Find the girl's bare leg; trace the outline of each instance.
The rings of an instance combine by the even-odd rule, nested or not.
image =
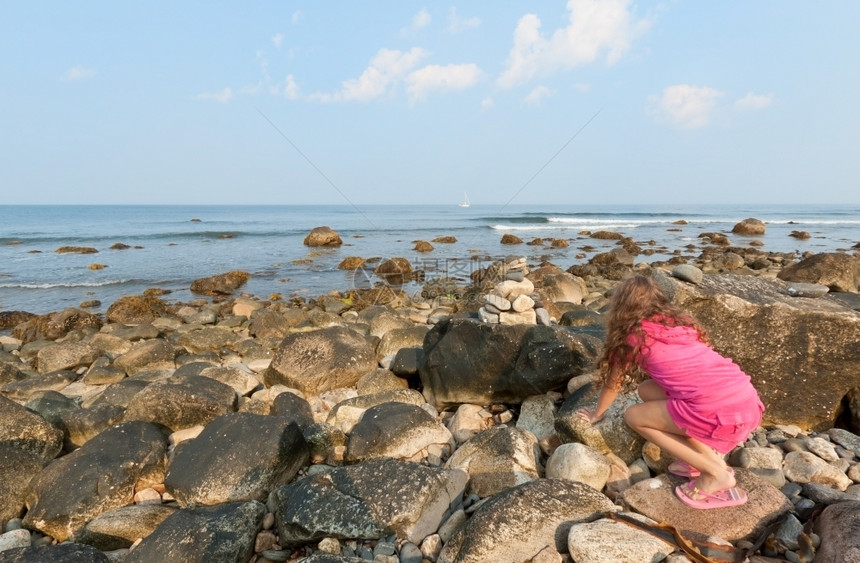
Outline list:
[[[646,402],[629,407],[625,414],[625,420],[629,426],[642,436],[673,456],[686,462],[700,470],[701,475],[697,480],[697,485],[702,491],[710,492],[735,486],[736,482],[733,474],[729,472],[722,456],[701,442],[686,435],[683,430],[676,425],[669,415],[665,400],[647,400]]]
[[[638,394],[643,401],[666,400],[667,397],[664,389],[652,379],[646,379],[640,383],[637,390]]]

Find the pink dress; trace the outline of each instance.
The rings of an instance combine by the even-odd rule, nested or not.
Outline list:
[[[690,436],[722,453],[726,453],[745,440],[760,423],[764,407],[748,375],[730,359],[723,356],[698,339],[698,333],[694,328],[685,326],[669,326],[646,320],[641,323],[646,338],[641,350],[641,368],[666,391],[668,412],[674,422]]]

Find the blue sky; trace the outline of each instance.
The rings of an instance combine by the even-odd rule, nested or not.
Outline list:
[[[326,1],[236,2],[4,2],[0,8],[0,203],[62,203],[371,204],[398,203],[455,204],[467,191],[473,204],[748,203],[857,203],[860,190],[860,40],[860,3],[853,1],[562,1],[438,3],[402,0],[369,2]]]

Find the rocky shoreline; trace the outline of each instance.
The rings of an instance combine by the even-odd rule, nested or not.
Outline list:
[[[698,259],[682,258],[649,264],[635,261],[648,245],[613,233],[593,234],[617,241],[617,247],[567,269],[517,256],[499,259],[464,282],[439,278],[426,282],[420,296],[403,294],[397,284],[420,278],[405,258],[391,259],[376,267],[387,283],[308,299],[267,300],[239,293],[249,274],[235,271],[194,282],[193,291],[209,298],[171,304],[156,290],[114,301],[103,317],[77,308],[40,316],[10,310],[0,316],[0,519],[0,561],[178,561],[437,562],[532,561],[536,563],[618,561],[856,561],[860,549],[860,455],[860,260],[849,251],[798,256],[730,245],[726,233],[707,233]],[[670,460],[630,431],[623,422],[623,408],[637,398],[629,393],[594,427],[576,418],[575,410],[595,399],[591,369],[603,339],[602,315],[614,285],[633,272],[654,276],[674,302],[693,313],[709,330],[713,343],[750,373],[767,407],[763,426],[728,458],[750,499],[742,508],[698,512],[679,503],[672,492],[681,479],[665,473]],[[734,233],[754,238],[764,227],[750,219],[737,225]],[[339,239],[326,230],[323,245]]]

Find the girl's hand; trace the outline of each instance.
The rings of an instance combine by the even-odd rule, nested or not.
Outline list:
[[[580,418],[589,422],[593,424],[604,419],[605,413],[598,416],[595,415],[595,411],[591,409],[585,408],[577,410],[576,414]]]

